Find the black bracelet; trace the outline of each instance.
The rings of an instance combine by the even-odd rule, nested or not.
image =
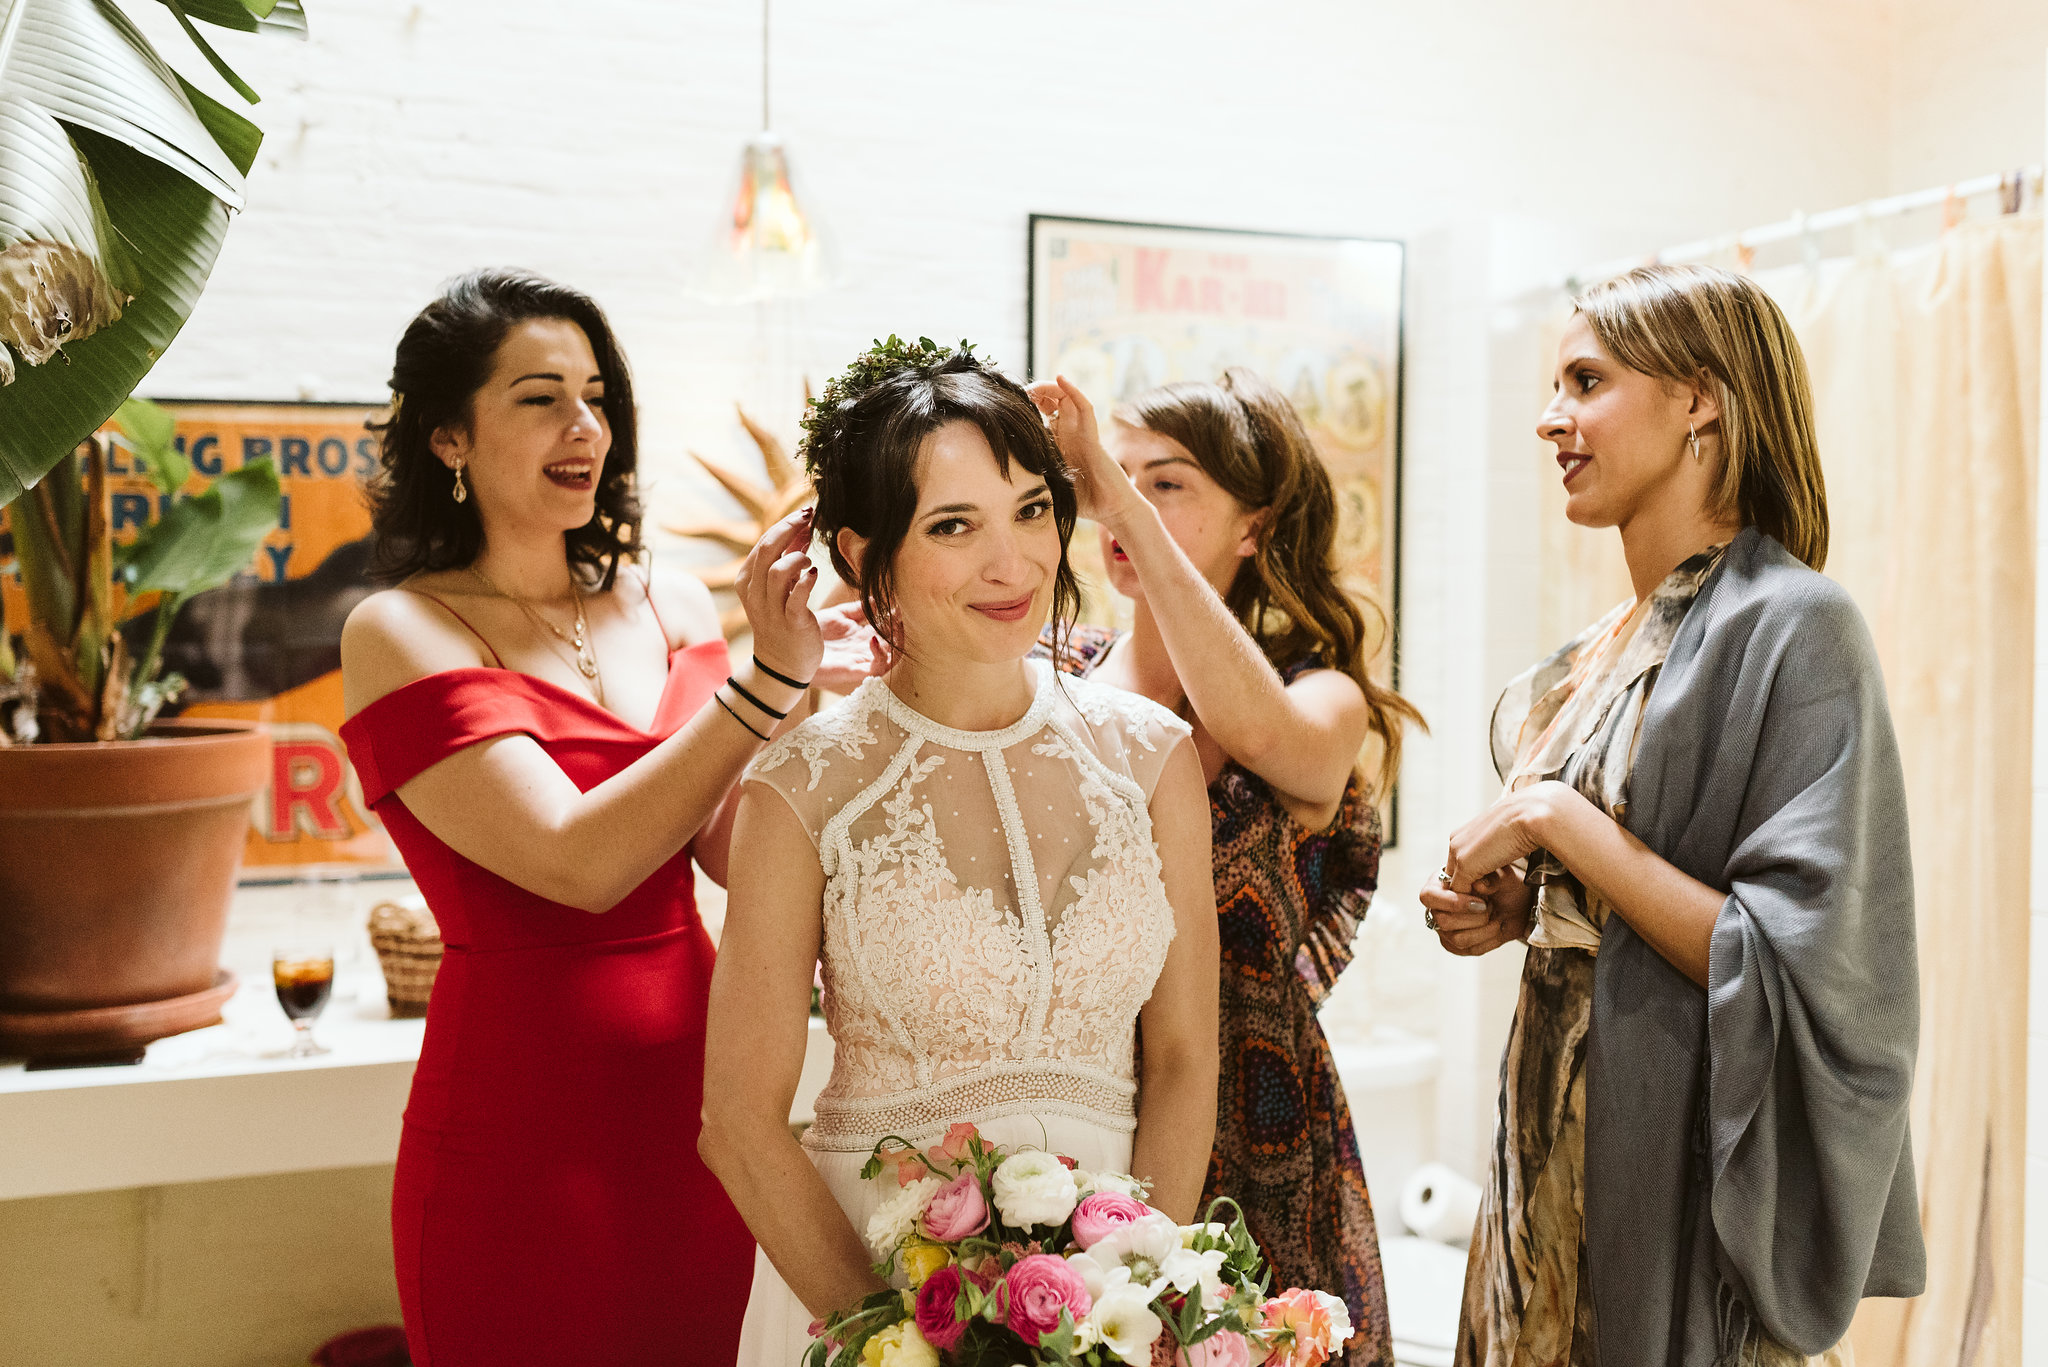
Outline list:
[[[727,683],[743,698],[760,711],[780,721],[787,718],[787,711],[779,711],[767,705],[749,691],[734,678],[729,676]]]
[[[811,686],[809,681],[798,681],[769,667],[762,662],[757,654],[753,654],[751,658],[756,668],[769,677],[789,687],[800,689],[807,689]]]
[[[769,738],[743,719],[723,698],[719,693],[715,691],[713,698],[732,718],[760,740],[766,742]]]

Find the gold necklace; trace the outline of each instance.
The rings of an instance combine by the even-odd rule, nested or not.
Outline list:
[[[604,702],[604,689],[593,643],[589,638],[583,598],[572,571],[570,582],[575,608],[573,636],[565,633],[538,611],[531,601],[511,594],[500,588],[473,564],[469,571],[492,593],[514,603],[534,622],[574,652],[574,666],[587,679],[594,682],[598,703]]]

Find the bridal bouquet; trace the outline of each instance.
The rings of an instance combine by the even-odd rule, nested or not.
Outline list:
[[[897,1188],[871,1219],[865,1233],[880,1277],[902,1272],[911,1289],[882,1291],[813,1325],[805,1367],[1108,1367],[1116,1363],[1189,1367],[1317,1367],[1339,1352],[1353,1330],[1343,1301],[1319,1291],[1294,1289],[1268,1296],[1268,1274],[1242,1218],[1183,1226],[1143,1202],[1144,1186],[1127,1175],[1080,1171],[1073,1160],[1038,1150],[1004,1151],[961,1122],[938,1145],[921,1151],[893,1136],[879,1143],[861,1175],[870,1181],[889,1171]],[[1220,1198],[1207,1214],[1236,1207]]]

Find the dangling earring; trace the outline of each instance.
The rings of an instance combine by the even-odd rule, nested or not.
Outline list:
[[[1689,422],[1688,438],[1691,454],[1696,461],[1700,461],[1702,457],[1696,430]]]
[[[464,463],[458,462],[454,467],[454,480],[452,492],[453,500],[458,504],[466,502],[468,495],[464,480]]]

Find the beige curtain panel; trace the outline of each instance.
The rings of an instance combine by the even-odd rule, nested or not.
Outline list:
[[[1791,317],[1811,367],[1833,528],[1828,572],[1852,592],[1870,621],[1883,664],[1905,763],[1914,848],[1924,1018],[1912,1119],[1930,1274],[1926,1294],[1912,1301],[1868,1301],[1850,1336],[1859,1367],[1988,1367],[2020,1361],[2034,657],[2034,486],[2039,435],[2042,318],[2042,219],[2035,214],[1965,221],[1928,246],[1892,252],[1868,235],[1850,258],[1758,275]],[[1545,481],[1543,622],[1550,640],[1562,640],[1630,593],[1616,538],[1566,526],[1555,480]],[[1555,328],[1544,338],[1546,377],[1555,351]]]

